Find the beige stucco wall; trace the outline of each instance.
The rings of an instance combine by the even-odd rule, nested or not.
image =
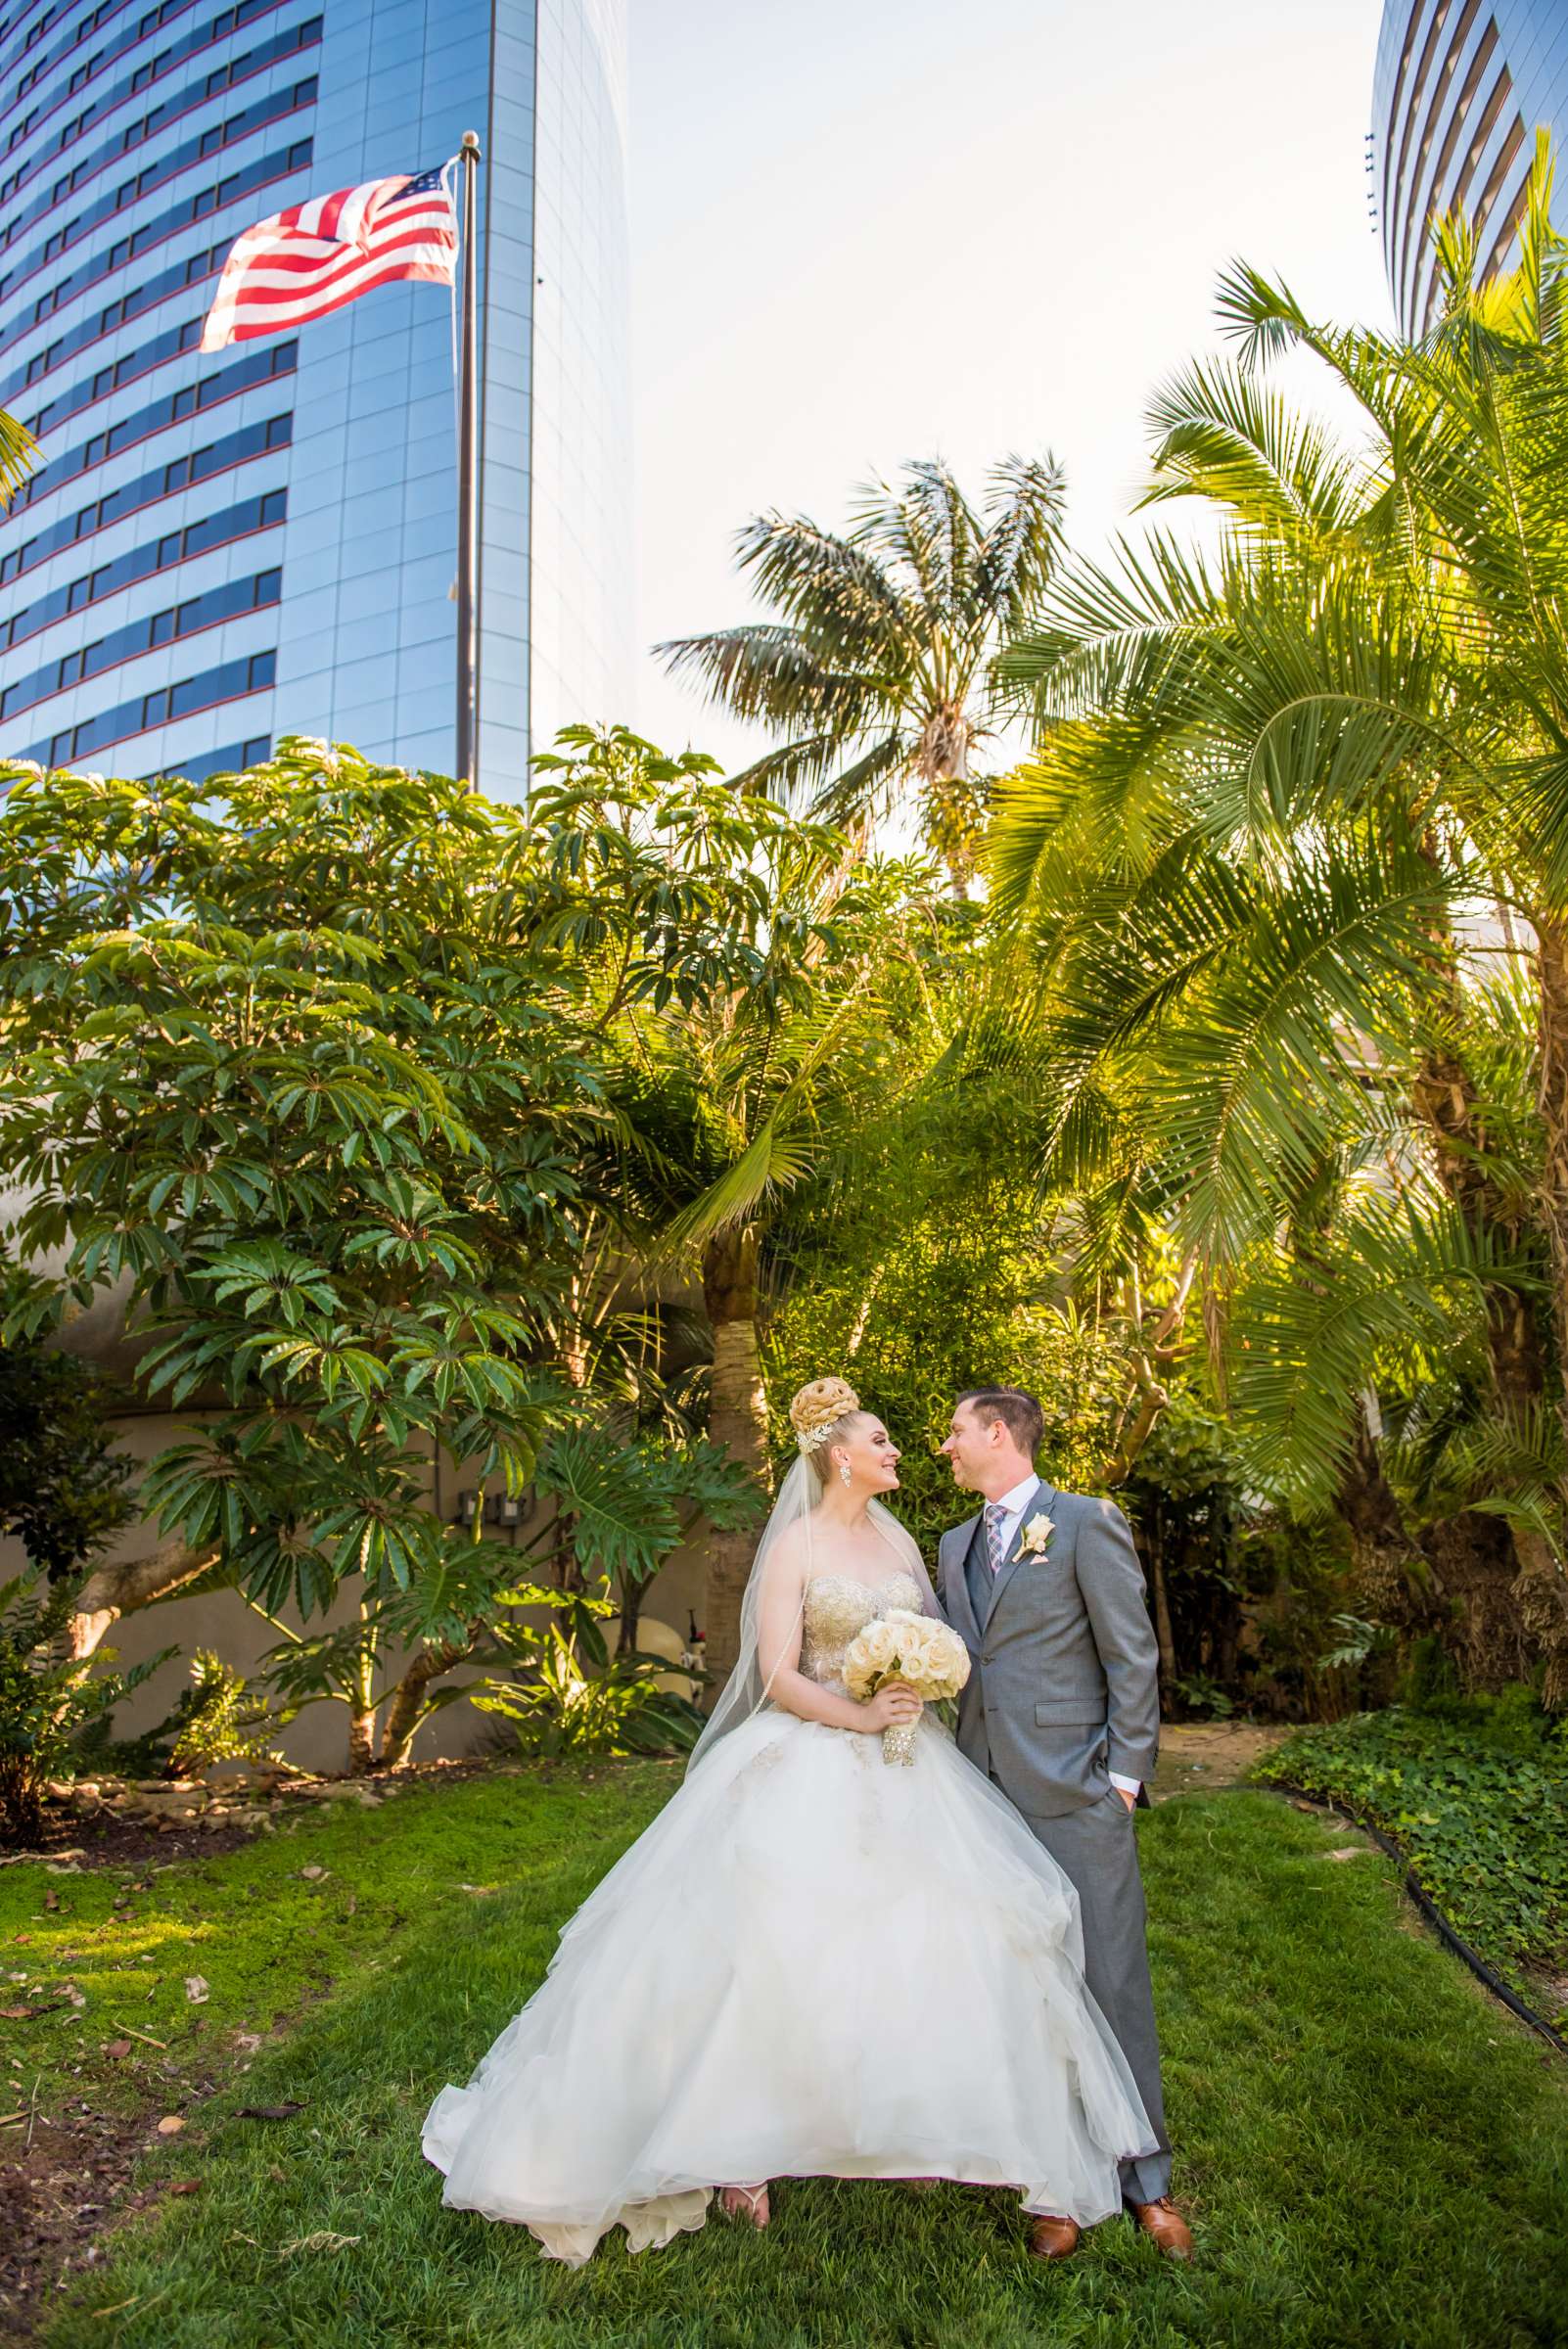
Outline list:
[[[179,1651],[157,1670],[116,1713],[115,1734],[133,1735],[164,1720],[188,1681],[188,1659],[197,1647],[212,1648],[239,1671],[251,1675],[277,1640],[276,1631],[230,1589],[169,1599],[122,1619],[109,1637],[121,1667],[130,1666],[173,1644]],[[676,1553],[649,1586],[642,1615],[667,1623],[684,1639],[691,1610],[703,1624],[703,1553],[700,1539]],[[346,1715],[341,1704],[324,1702],[307,1705],[278,1740],[281,1751],[301,1767],[332,1772],[346,1767]],[[492,1739],[505,1725],[461,1702],[445,1707],[422,1727],[415,1741],[415,1758],[455,1757],[471,1751],[481,1737]],[[118,1446],[143,1465],[189,1431],[190,1418],[161,1412],[126,1413],[110,1424]],[[104,1555],[110,1559],[142,1555],[161,1540],[155,1527],[136,1523]],[[461,1480],[445,1463],[437,1499],[444,1516],[456,1517]],[[19,1542],[0,1540],[0,1584],[22,1571],[26,1559]],[[329,1616],[311,1620],[315,1631],[351,1620],[355,1605],[350,1586]],[[298,1630],[300,1619],[291,1608],[280,1618]]]

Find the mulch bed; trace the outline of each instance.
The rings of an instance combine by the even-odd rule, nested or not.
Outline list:
[[[63,1811],[56,1821],[52,1805],[43,1838],[23,1851],[5,1854],[0,1865],[19,1865],[30,1860],[90,1869],[104,1866],[134,1865],[143,1862],[198,1859],[231,1851],[251,1840],[256,1830],[250,1826],[219,1824],[208,1829],[181,1821],[162,1828],[145,1819],[102,1816],[87,1819]]]

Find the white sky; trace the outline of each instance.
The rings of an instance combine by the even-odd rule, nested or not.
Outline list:
[[[1391,323],[1362,164],[1379,0],[1320,0],[1274,8],[1244,0],[631,0],[631,210],[640,643],[735,622],[751,609],[732,558],[733,532],[750,513],[775,506],[842,527],[853,485],[913,456],[945,456],[974,498],[997,456],[1049,447],[1069,471],[1071,541],[1096,550],[1125,518],[1142,473],[1144,399],[1161,378],[1215,340],[1210,319],[1215,276],[1236,254],[1285,278],[1314,315]],[[738,764],[751,738],[643,659],[633,723],[669,749],[693,743]]]

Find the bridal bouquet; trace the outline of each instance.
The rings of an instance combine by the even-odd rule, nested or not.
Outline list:
[[[866,1626],[846,1650],[842,1670],[847,1692],[860,1701],[869,1701],[884,1685],[899,1680],[927,1702],[954,1697],[969,1678],[970,1660],[962,1641],[945,1624],[911,1610],[894,1609]],[[884,1761],[890,1763],[912,1764],[917,1721],[888,1728],[883,1735]]]

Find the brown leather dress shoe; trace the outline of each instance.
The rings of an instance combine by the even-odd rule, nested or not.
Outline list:
[[[1138,2224],[1165,2255],[1189,2262],[1194,2256],[1193,2236],[1170,2196],[1163,2196],[1149,2203],[1133,2206]]]
[[[1032,2224],[1029,2247],[1032,2254],[1042,2259],[1055,2260],[1065,2259],[1076,2251],[1081,2241],[1081,2231],[1077,2223],[1069,2219],[1052,2216],[1038,2216]]]

